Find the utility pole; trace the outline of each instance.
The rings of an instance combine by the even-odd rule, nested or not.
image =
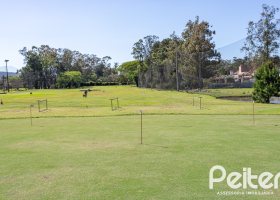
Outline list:
[[[151,63],[151,73],[150,71],[151,79],[151,89],[153,89],[153,63]]]
[[[9,93],[9,86],[8,73],[8,69],[7,64],[9,60],[6,59],[5,61],[6,63],[6,69],[7,83],[7,89]]]
[[[141,53],[139,60],[140,64],[140,68],[138,65],[138,86],[140,89],[140,71],[143,67],[143,56]]]
[[[3,74],[2,78],[3,90],[5,93],[5,76]]]
[[[140,110],[140,140],[142,145],[143,143],[143,116],[142,118],[143,114],[143,112],[144,111]]]
[[[179,90],[179,86],[178,73],[178,50],[176,50],[176,62],[175,60],[176,68],[176,88],[178,92]]]

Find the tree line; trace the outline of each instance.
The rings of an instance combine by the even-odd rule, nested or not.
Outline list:
[[[180,37],[174,33],[167,38],[160,41],[158,37],[154,35],[150,35],[138,40],[132,47],[132,55],[136,61],[126,62],[120,66],[121,73],[127,75],[131,80],[135,80],[136,85],[140,87],[152,88],[169,89],[185,90],[197,88],[203,88],[205,82],[211,80],[211,78],[223,75],[228,75],[231,70],[237,70],[240,65],[247,65],[251,70],[255,71],[255,82],[254,86],[253,99],[258,102],[268,103],[271,96],[279,96],[280,90],[280,59],[278,54],[280,37],[280,19],[276,19],[276,14],[280,9],[264,4],[262,7],[261,18],[256,22],[250,21],[248,25],[246,41],[241,51],[247,52],[245,58],[233,58],[233,60],[222,60],[220,54],[215,48],[215,44],[212,37],[217,33],[212,28],[207,21],[201,20],[197,17],[193,21],[189,19]]]
[[[182,89],[203,88],[203,79],[204,79],[214,76],[218,71],[218,65],[221,59],[220,53],[215,48],[215,44],[213,41],[213,36],[215,35],[215,31],[211,29],[211,27],[207,21],[201,20],[197,16],[194,21],[189,20],[180,37],[175,34],[176,33],[171,34],[169,38],[165,38],[160,42],[158,37],[154,35],[149,35],[138,41],[133,45],[132,52],[133,57],[140,63],[137,75],[137,85],[141,87],[168,89]]]
[[[19,51],[22,56],[24,57],[25,65],[21,70],[21,77],[25,86],[28,88],[34,88],[38,89],[43,88],[68,88],[77,87],[95,82],[118,82],[117,67],[117,62],[113,67],[109,62],[111,58],[108,56],[100,58],[92,54],[83,54],[78,51],[74,51],[67,49],[60,48],[56,49],[46,45],[42,45],[38,47],[34,46],[30,49],[24,48]]]
[[[275,7],[263,4],[262,9],[261,16],[259,20],[255,22],[251,20],[248,24],[247,34],[246,41],[242,50],[245,51],[249,59],[249,63],[258,62],[255,77],[256,80],[254,84],[253,99],[258,102],[265,103],[269,103],[270,97],[275,96],[280,96],[280,69],[279,65],[280,61],[278,52],[280,44],[280,19],[276,19],[276,13],[279,12],[279,8],[275,8]]]
[[[236,71],[240,64],[246,65],[255,70],[255,80],[253,98],[259,102],[268,102],[271,96],[279,96],[280,88],[279,68],[280,64],[279,54],[278,56],[280,33],[280,19],[276,19],[276,13],[280,10],[272,6],[263,5],[260,19],[256,22],[250,21],[248,25],[246,41],[241,50],[246,52],[245,58],[235,58],[232,60],[222,60],[221,55],[217,50],[213,38],[217,34],[209,22],[202,20],[197,16],[194,20],[190,20],[186,23],[185,27],[179,37],[174,32],[167,38],[160,40],[158,36],[152,35],[146,36],[134,43],[132,50],[132,55],[135,60],[126,62],[118,66],[117,62],[111,67],[109,56],[100,58],[93,54],[83,54],[78,51],[60,48],[56,49],[46,45],[42,45],[38,47],[34,46],[30,49],[24,48],[19,51],[23,56],[26,65],[20,71],[20,77],[25,87],[32,88],[66,88],[79,87],[85,85],[104,84],[135,84],[139,87],[151,88],[185,90],[193,89],[197,88],[202,89],[211,79],[211,78],[229,74],[229,71]]]

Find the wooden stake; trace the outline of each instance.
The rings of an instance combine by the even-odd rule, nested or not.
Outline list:
[[[112,103],[113,99],[109,99],[111,100],[111,109],[113,112],[113,101]]]
[[[193,98],[193,108],[194,106],[194,96]]]

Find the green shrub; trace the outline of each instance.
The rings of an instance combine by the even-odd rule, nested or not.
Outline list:
[[[81,72],[77,71],[68,71],[63,73],[58,77],[57,82],[57,86],[60,88],[75,88],[80,87],[82,79]]]
[[[280,79],[278,70],[276,68],[272,62],[268,62],[264,64],[257,70],[255,78],[256,78],[256,81],[254,85],[253,98],[256,102],[263,103],[269,103],[270,98],[273,96],[277,96],[279,95],[280,87]]]

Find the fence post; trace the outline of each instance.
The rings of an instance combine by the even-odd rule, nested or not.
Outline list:
[[[255,102],[253,100],[253,123],[255,126],[255,104],[254,106]]]
[[[194,96],[193,98],[193,108],[194,106]]]
[[[200,111],[201,109],[201,101],[202,97],[198,97],[200,98]]]
[[[111,101],[111,108],[113,112],[113,102],[112,101],[114,100],[110,99]]]
[[[32,117],[33,119],[32,114],[32,107],[35,105],[31,104],[30,107],[30,122],[32,127],[33,125],[33,124]]]
[[[143,144],[143,122],[142,118],[143,120],[142,116],[143,114],[142,110],[140,110],[141,124],[141,133],[140,131],[141,135],[141,144]]]
[[[41,111],[40,108],[40,101],[38,99],[38,107],[39,113]]]

